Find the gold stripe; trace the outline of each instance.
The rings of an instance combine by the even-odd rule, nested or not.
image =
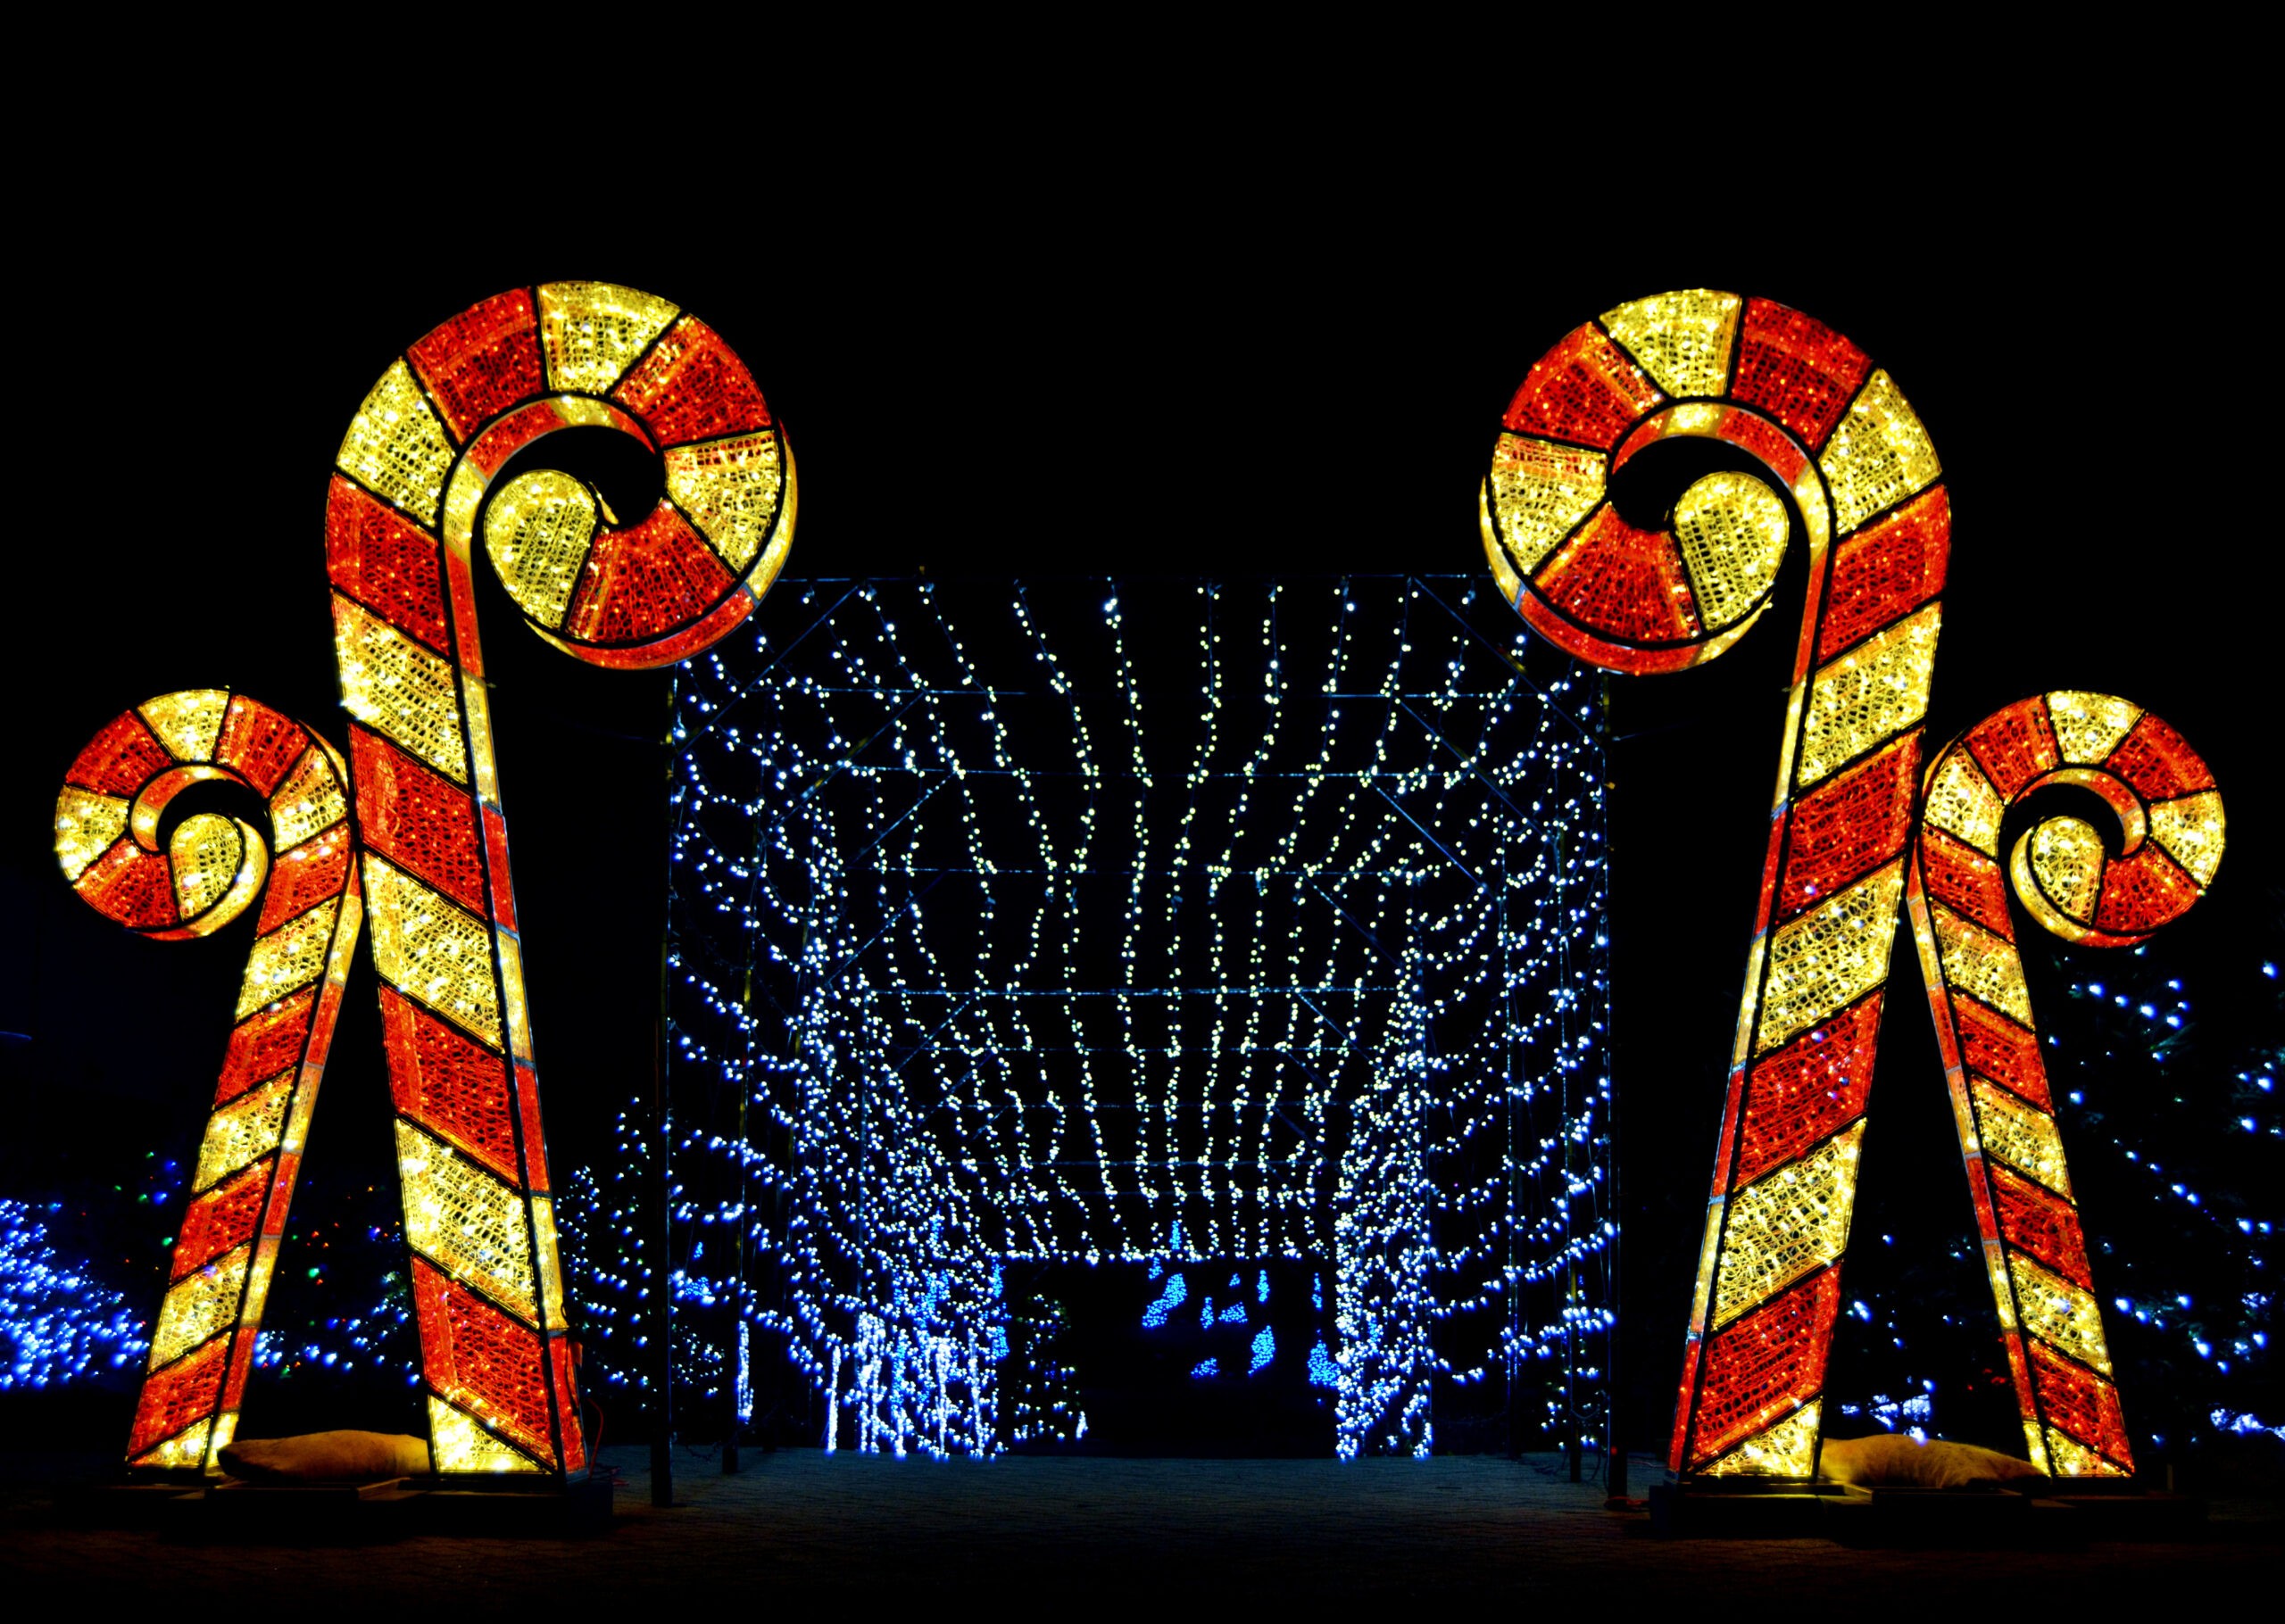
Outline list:
[[[337,456],[337,466],[354,479],[432,528],[436,521],[445,481],[454,457],[452,440],[402,357],[381,376],[353,418]]]
[[[1714,1324],[1719,1328],[1803,1276],[1838,1259],[1845,1250],[1864,1125],[1861,1120],[1798,1160],[1748,1187],[1732,1199],[1715,1293]]]
[[[180,917],[194,921],[237,885],[242,907],[267,872],[267,853],[257,832],[239,820],[213,813],[196,813],[176,827],[169,841],[169,855]]]
[[[128,826],[129,800],[67,785],[59,793],[54,824],[56,853],[68,880],[76,882],[95,860],[111,847]]]
[[[2051,931],[2056,928],[2047,916],[2058,912],[2069,928],[2090,926],[2098,901],[2106,854],[2100,836],[2092,826],[2075,817],[2057,816],[2043,821],[2017,842],[2013,866],[2018,895]]]
[[[538,1279],[544,1299],[544,1329],[556,1331],[568,1329],[563,1311],[564,1294],[561,1271],[559,1238],[554,1218],[552,1197],[534,1196],[529,1198],[537,1247]]]
[[[518,476],[494,494],[484,518],[485,547],[511,596],[536,623],[551,630],[560,629],[600,522],[596,500],[583,481],[553,469],[537,469]]]
[[[338,904],[336,899],[311,908],[257,940],[248,959],[235,1015],[240,1020],[325,974]]]
[[[2107,1378],[2112,1375],[2098,1305],[2090,1293],[2048,1271],[2023,1253],[2013,1252],[2008,1259],[2024,1330],[2050,1344]]]
[[[173,1283],[166,1293],[154,1335],[150,1367],[154,1371],[228,1328],[234,1321],[239,1304],[251,1248],[243,1245],[221,1258]]]
[[[1527,577],[1555,546],[1598,504],[1604,493],[1606,460],[1602,453],[1505,432],[1497,442],[1490,475],[1490,501],[1500,540],[1519,576]]]
[[[1885,981],[1902,887],[1902,861],[1883,866],[1779,929],[1771,940],[1770,962],[1756,1046],[1757,1053],[1774,1048]]]
[[[384,980],[485,1039],[495,1050],[501,1047],[501,1024],[489,932],[479,920],[395,866],[370,852],[362,858],[375,965]]]
[[[745,569],[777,526],[785,488],[777,435],[764,432],[672,448],[662,455],[667,494],[735,571]]]
[[[295,1073],[289,1069],[216,1109],[210,1114],[202,1142],[193,1184],[193,1194],[204,1192],[223,1179],[278,1148],[282,1139]]]
[[[503,928],[494,931],[494,942],[498,955],[507,1018],[506,1035],[508,1049],[514,1059],[528,1065],[535,1063],[522,973],[519,945],[516,937]]]
[[[174,692],[154,699],[139,708],[142,716],[170,753],[180,762],[204,763],[212,760],[228,707],[228,694],[225,690],[196,690]]]
[[[134,1461],[135,1465],[179,1469],[196,1469],[205,1462],[212,1417],[203,1418],[189,1428],[148,1450]]]
[[[1923,426],[1888,372],[1874,372],[1835,429],[1819,461],[1832,495],[1838,528],[1844,535],[1871,515],[1899,502],[1934,484],[1942,469]]]
[[[2065,1477],[2119,1477],[2127,1475],[2125,1471],[2059,1428],[2050,1426],[2047,1429],[2048,1443],[2054,1462],[2052,1475]]]
[[[1948,750],[1931,783],[1926,798],[1925,820],[1996,859],[2006,804],[1965,747]]]
[[[2054,1119],[1981,1075],[1971,1075],[1971,1087],[1976,1110],[1977,1139],[1986,1151],[2067,1200],[2072,1198],[2065,1153]]]
[[[607,394],[641,352],[669,326],[678,313],[677,306],[636,289],[602,282],[561,282],[538,287],[539,320],[549,386],[597,395]]]
[[[408,1244],[457,1280],[471,1283],[527,1322],[536,1322],[533,1268],[523,1203],[515,1191],[486,1170],[400,1118],[395,1128]]]
[[[1821,1416],[1821,1400],[1813,1400],[1792,1414],[1744,1441],[1703,1469],[1707,1475],[1732,1475],[1807,1479],[1814,1475]]]
[[[1932,904],[1931,910],[1945,981],[1954,990],[1966,993],[2029,1027],[2033,1018],[2018,956],[2011,943],[1939,904]]]
[[[2105,761],[2143,714],[2140,708],[2124,700],[2100,693],[2074,691],[2055,691],[2045,696],[2061,759],[2067,764],[2095,766]]]
[[[1697,605],[1701,626],[1708,634],[1724,630],[1746,614],[1774,578],[1783,556],[1789,527],[1782,499],[1763,481],[1741,472],[1717,472],[1694,482],[1678,500],[1672,527]]]
[[[426,649],[358,604],[337,593],[334,601],[336,643],[344,708],[461,783],[468,781],[467,752],[461,725],[454,669],[450,660]]]
[[[1940,618],[1940,606],[1932,603],[1818,670],[1812,680],[1808,713],[1802,737],[1798,783],[1804,790],[1924,717]]]
[[[2210,884],[2224,850],[2225,822],[2219,791],[2208,791],[2153,804],[2149,809],[2149,833],[2202,885]]]
[[[489,1432],[470,1415],[431,1394],[428,1400],[433,1470],[441,1473],[476,1473],[535,1472],[544,1470],[536,1462]]]
[[[1741,302],[1737,294],[1701,289],[1671,292],[1626,303],[1601,314],[1600,321],[1608,333],[1668,396],[1719,396],[1724,391]]]
[[[273,793],[269,802],[275,849],[284,853],[346,817],[346,805],[342,782],[323,753],[313,749],[305,752],[287,778]]]

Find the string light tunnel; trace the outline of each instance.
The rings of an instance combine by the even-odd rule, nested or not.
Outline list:
[[[1809,568],[1757,907],[1720,1130],[1667,1463],[1676,1474],[1804,1479],[1816,1473],[1824,1394],[1891,949],[1908,903],[2030,1459],[2062,1476],[2126,1475],[2132,1460],[2005,895],[2007,877],[2040,925],[2080,946],[2132,946],[2189,908],[2212,878],[2224,846],[2222,800],[2203,762],[2171,726],[2118,697],[2062,690],[2011,705],[1924,761],[1923,742],[1952,534],[1950,497],[1932,440],[1893,377],[1840,332],[1773,301],[1694,288],[1623,303],[1572,330],[1533,366],[1504,414],[1481,495],[1482,535],[1495,579],[1524,619],[1555,645],[1609,669],[1644,675],[1684,671],[1732,648],[1771,607],[1790,534],[1805,532]],[[1667,441],[1699,441],[1746,465],[1699,476],[1653,528],[1631,522],[1609,488],[1631,460]],[[2053,783],[2094,791],[2120,820],[2119,850],[2076,817],[2042,821],[2001,865],[1999,824],[2013,798]]]
[[[1513,617],[1467,578],[1381,576],[1273,581],[785,582],[780,617],[694,661],[679,680],[670,901],[672,1278],[679,1372],[716,1400],[726,1375],[744,1399],[758,1348],[778,1346],[824,1400],[826,1447],[990,1455],[1048,1425],[1076,1437],[1085,1418],[1038,1392],[1059,1374],[1010,1341],[1005,1265],[1020,1263],[1222,1268],[1266,1297],[1271,1262],[1316,1264],[1330,1329],[1317,1346],[1283,1350],[1333,1389],[1340,1455],[1427,1454],[1438,1391],[1516,1380],[1551,1430],[1603,1434],[1605,1338],[1613,1322],[1602,742],[1590,688],[1566,660],[1527,675]],[[627,1203],[589,1181],[567,1197],[567,1250],[606,1356],[658,1273]],[[1248,1364],[1281,1355],[1259,1332]]]

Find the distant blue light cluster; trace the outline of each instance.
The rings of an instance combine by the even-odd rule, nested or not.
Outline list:
[[[2263,1432],[2285,1441],[2285,1426],[2268,1424],[2250,1413],[2232,1412],[2225,1408],[2215,1408],[2211,1413],[2210,1420],[2220,1429],[2241,1436]]]
[[[1239,1299],[1219,1309],[1213,1296],[1202,1299],[1199,1324],[1201,1332],[1211,1332],[1223,1326],[1247,1327],[1251,1322],[1243,1297],[1245,1286],[1242,1269],[1230,1273],[1226,1287],[1239,1294]],[[1145,1306],[1139,1323],[1143,1330],[1159,1330],[1167,1325],[1172,1310],[1185,1299],[1186,1287],[1183,1272],[1177,1270],[1168,1276],[1159,1297]],[[1275,1330],[1266,1322],[1251,1338],[1246,1374],[1251,1377],[1272,1366],[1277,1353]],[[1259,1269],[1253,1288],[1257,1307],[1267,1310],[1271,1301],[1272,1288],[1268,1269]],[[1193,1380],[1209,1380],[1220,1374],[1222,1367],[1219,1355],[1201,1361],[1189,1373]],[[1148,1279],[1159,1280],[1166,1265],[1155,1259],[1148,1270]],[[1321,1285],[1313,1294],[1313,1304],[1322,1308]],[[1176,1227],[1172,1244],[1179,1245],[1179,1226]]]
[[[1906,1430],[1920,1438],[1924,1426],[1932,1423],[1934,1381],[1923,1380],[1923,1392],[1896,1398],[1876,1394],[1868,1408],[1870,1417],[1889,1431]],[[1853,1412],[1856,1406],[1846,1406]]]
[[[144,1321],[130,1312],[121,1293],[89,1277],[84,1266],[59,1259],[49,1239],[46,1219],[61,1209],[0,1198],[0,1390],[39,1389],[134,1366],[148,1349]]]
[[[1169,1277],[1159,1297],[1144,1309],[1141,1323],[1144,1329],[1158,1329],[1165,1324],[1172,1310],[1185,1300],[1187,1294],[1186,1281],[1183,1273],[1177,1271]]]

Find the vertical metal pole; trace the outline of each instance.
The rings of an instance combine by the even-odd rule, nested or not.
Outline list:
[[[1624,1330],[1622,1253],[1624,1225],[1619,1097],[1616,1075],[1616,1027],[1612,1016],[1610,947],[1607,945],[1603,955],[1604,1065],[1609,1098],[1608,1132],[1612,1231],[1608,1249],[1609,1305],[1613,1318],[1606,1349],[1606,1447],[1608,1451],[1607,1496],[1615,1499],[1627,1496],[1629,1483],[1622,1416],[1624,1398],[1620,1340]],[[1605,920],[1610,917],[1614,876],[1611,839],[1613,783],[1609,725],[1610,678],[1607,671],[1600,678],[1597,725],[1601,748],[1603,781],[1602,855]]]
[[[1579,1400],[1576,1344],[1580,1334],[1578,1272],[1575,1259],[1568,1269],[1569,1282],[1566,1293],[1571,1325],[1566,1338],[1566,1445],[1569,1480],[1575,1483],[1583,1480],[1583,1441],[1581,1434],[1584,1421]],[[1566,1150],[1565,1164],[1568,1184],[1568,1154]]]
[[[1580,1308],[1579,1274],[1575,1249],[1571,1247],[1565,1291],[1565,1397],[1564,1425],[1569,1480],[1583,1480],[1583,1415],[1580,1402],[1578,1344],[1583,1332]],[[1560,1171],[1566,1192],[1566,1239],[1568,1218],[1575,1201],[1572,1163],[1574,1137],[1569,1129],[1573,1095],[1569,1061],[1573,1024],[1567,1014],[1574,1002],[1566,998],[1564,1007],[1566,1013],[1558,1023],[1558,1053],[1566,1063],[1558,1065],[1561,1090],[1559,1107],[1563,1124]],[[1566,848],[1559,824],[1553,837],[1552,880],[1556,896],[1558,982],[1568,992],[1572,963],[1569,949],[1570,932],[1565,880]]]
[[[738,1160],[736,1191],[736,1242],[734,1249],[733,1318],[724,1357],[724,1392],[727,1425],[720,1456],[722,1475],[735,1475],[740,1470],[740,1396],[751,1375],[744,1363],[746,1309],[746,1240],[751,1221],[746,1210],[748,1145],[746,1139],[750,1077],[742,1071],[736,1083],[739,1090],[735,1144]],[[742,1007],[750,1013],[752,1002],[752,964],[750,948],[742,997]]]
[[[1518,1106],[1515,1080],[1513,981],[1508,914],[1509,885],[1508,841],[1500,842],[1500,887],[1497,915],[1500,943],[1501,1045],[1506,1141],[1503,1182],[1506,1197],[1507,1242],[1505,1260],[1508,1302],[1508,1341],[1504,1352],[1508,1449],[1509,1460],[1520,1455],[1520,1431],[1516,1410],[1517,1345],[1521,1314],[1520,1292],[1516,1265],[1518,1197],[1516,1150]]]
[[[1621,1247],[1624,1222],[1621,1203],[1619,1131],[1616,1123],[1616,1086],[1614,1082],[1609,1147],[1611,1200],[1615,1228],[1609,1242],[1609,1297],[1613,1317],[1606,1348],[1606,1446],[1608,1453],[1607,1493],[1611,1497],[1625,1497],[1628,1492],[1627,1458],[1621,1423],[1624,1391],[1621,1378],[1620,1348],[1624,1321],[1620,1310]]]
[[[672,1117],[668,1089],[669,957],[671,940],[672,860],[675,829],[673,784],[677,685],[670,682],[667,726],[662,740],[667,866],[655,1020],[649,1133],[654,1167],[652,1280],[654,1296],[646,1325],[653,1340],[651,1415],[651,1499],[654,1507],[673,1505],[671,1353],[673,1293],[671,1277],[671,1188],[669,1164]]]

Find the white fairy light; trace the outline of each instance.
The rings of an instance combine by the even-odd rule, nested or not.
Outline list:
[[[710,1127],[673,1136],[674,1300],[733,1308],[831,1398],[837,1442],[888,1453],[987,1454],[1085,1419],[1024,1396],[1043,1373],[1010,1350],[1002,1264],[1323,1262],[1330,1335],[1282,1355],[1332,1374],[1341,1454],[1427,1452],[1435,1387],[1517,1370],[1554,1425],[1600,1412],[1601,1342],[1612,1322],[1601,742],[1575,677],[1538,687],[1506,650],[1509,625],[1457,578],[1359,577],[1259,583],[783,583],[776,632],[694,661],[683,678],[672,866],[673,1062],[682,1116],[713,1085]],[[575,1244],[606,1342],[648,1271],[627,1203],[598,1190]],[[711,1350],[690,1361],[702,1387],[724,1362]],[[743,1139],[719,1106],[746,1096]],[[1265,1328],[1252,1368],[1282,1355]],[[599,1230],[623,1225],[614,1262]]]

